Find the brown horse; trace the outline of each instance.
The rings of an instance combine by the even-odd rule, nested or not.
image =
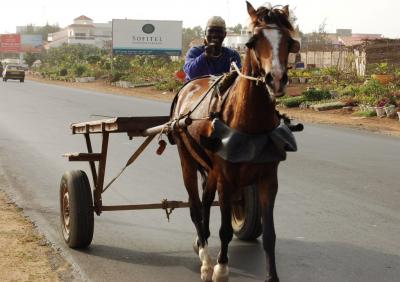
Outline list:
[[[299,50],[299,43],[292,38],[293,28],[288,19],[289,15],[288,7],[268,9],[262,6],[256,10],[247,1],[247,8],[252,24],[252,36],[246,45],[248,47],[243,66],[243,70],[224,93],[218,93],[215,78],[207,77],[194,80],[186,84],[177,96],[172,107],[171,118],[176,119],[189,116],[193,122],[186,128],[173,132],[173,138],[178,147],[182,167],[184,184],[189,195],[190,214],[197,232],[197,239],[194,246],[201,261],[201,280],[206,281],[228,281],[228,245],[234,235],[231,221],[232,201],[242,195],[244,187],[255,183],[257,187],[262,211],[263,241],[267,262],[267,281],[279,281],[276,270],[275,257],[275,235],[273,215],[274,203],[278,188],[277,172],[279,161],[284,160],[286,156],[284,146],[278,141],[280,134],[276,134],[281,122],[275,109],[275,97],[284,95],[284,91],[288,81],[287,72],[288,54]],[[207,241],[210,235],[209,225],[210,209],[217,190],[218,192],[221,215],[221,224],[219,234],[222,245],[214,269],[207,248]],[[200,200],[198,188],[197,171],[203,176],[203,189],[202,202]],[[229,133],[221,137],[220,130]],[[239,142],[241,147],[236,146]]]

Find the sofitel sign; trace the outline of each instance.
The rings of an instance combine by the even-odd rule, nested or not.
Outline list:
[[[112,23],[113,45],[113,53],[116,54],[139,55],[168,55],[173,56],[181,54],[182,38],[182,21],[164,21],[128,20],[118,20],[114,19]]]

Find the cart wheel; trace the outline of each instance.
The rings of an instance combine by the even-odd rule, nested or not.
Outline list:
[[[75,170],[65,172],[61,179],[60,190],[60,200],[61,222],[61,226],[64,239],[68,246],[72,248],[84,248],[90,245],[93,237],[94,224],[93,203],[90,185],[85,171]]]
[[[239,204],[233,205],[232,210],[232,226],[236,237],[241,240],[248,241],[253,240],[257,238],[261,235],[262,231],[261,215],[261,211],[258,192],[256,185],[251,185],[243,189],[243,196],[242,200]]]

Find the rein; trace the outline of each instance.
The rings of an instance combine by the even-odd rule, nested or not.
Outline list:
[[[256,77],[245,75],[240,71],[236,63],[234,62],[231,63],[231,64],[240,77],[250,80],[255,81],[258,86],[260,82],[265,84],[266,82],[265,77],[263,76]]]

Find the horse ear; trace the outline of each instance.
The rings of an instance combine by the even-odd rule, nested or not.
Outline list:
[[[289,5],[285,5],[282,9],[282,10],[287,17],[289,18]]]
[[[246,2],[247,6],[247,10],[252,22],[254,23],[257,20],[257,16],[256,11],[251,4],[247,1]]]
[[[300,50],[300,45],[299,41],[292,39],[291,38],[289,45],[289,52],[292,53],[298,53]]]

